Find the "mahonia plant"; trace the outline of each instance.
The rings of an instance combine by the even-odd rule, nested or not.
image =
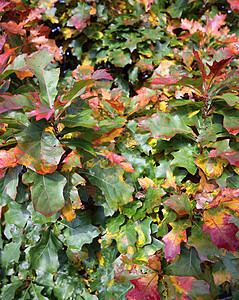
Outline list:
[[[239,9],[237,1],[206,1],[127,1],[12,1],[0,4],[2,34],[0,41],[0,213],[1,220],[0,257],[0,283],[2,299],[166,299],[238,299],[239,192],[238,111],[238,38],[234,24],[231,29],[226,26],[236,20]],[[233,15],[228,12],[231,7]]]

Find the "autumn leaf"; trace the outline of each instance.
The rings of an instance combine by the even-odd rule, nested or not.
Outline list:
[[[18,164],[17,163],[14,153],[15,149],[13,148],[9,150],[0,150],[0,169],[8,167],[14,167]]]
[[[160,295],[158,289],[158,285],[159,275],[161,272],[161,263],[159,259],[156,255],[153,255],[149,257],[149,266],[153,271],[154,269],[154,273],[150,273],[137,279],[130,280],[130,281],[135,287],[127,293],[126,298],[129,300],[160,300]]]
[[[174,260],[177,254],[180,254],[180,246],[181,242],[187,242],[186,229],[191,226],[191,224],[190,220],[180,220],[182,221],[174,222],[170,222],[169,225],[172,226],[172,230],[162,238],[162,239],[165,244],[164,251],[167,262]]]
[[[177,191],[177,186],[175,180],[176,180],[176,176],[173,176],[173,172],[167,169],[166,170],[166,180],[162,185],[161,183],[161,187],[165,188],[169,188],[170,187],[174,188],[175,191]]]
[[[71,14],[72,14],[71,18],[67,21],[67,25],[69,26],[73,26],[80,32],[87,26],[87,22],[90,18],[90,16],[91,6],[84,2],[78,2],[78,4],[76,8],[72,10]]]
[[[216,208],[221,206],[226,207],[238,213],[239,213],[239,189],[234,189],[226,188],[220,192],[210,204],[208,204],[206,208],[209,209]]]
[[[217,212],[213,210],[209,209],[211,210],[205,210],[203,216],[204,222],[203,226],[203,230],[209,232],[211,236],[213,244],[217,246],[220,250],[220,248],[224,248],[229,251],[237,253],[236,252],[238,249],[239,242],[237,237],[236,234],[239,230],[239,229],[235,224],[231,223],[228,222],[233,219],[233,216],[231,216],[225,213],[221,212]]]
[[[168,199],[163,203],[169,206],[180,215],[184,215],[187,214],[191,215],[192,213],[192,205],[187,195],[183,193],[182,195],[173,195]]]
[[[104,134],[100,137],[93,140],[92,143],[92,144],[96,145],[100,145],[106,142],[115,142],[115,138],[120,136],[121,134],[125,129],[126,128],[114,128],[116,129],[112,129],[111,131]]]
[[[82,168],[81,159],[80,161],[80,156],[77,152],[73,151],[71,151],[64,159],[62,163],[64,163],[63,164],[61,171],[63,172],[70,171],[73,169],[71,168],[77,167]]]
[[[208,156],[211,157],[215,157],[219,156],[223,159],[227,159],[230,163],[231,164],[236,166],[239,167],[239,153],[238,151],[234,151],[229,145],[230,140],[228,139],[220,141],[214,143],[210,143],[209,146],[215,148],[215,150],[211,150]]]
[[[148,190],[149,186],[156,187],[157,187],[157,186],[152,179],[148,178],[149,177],[145,177],[143,178],[138,178],[138,181],[142,189],[146,191]]]
[[[51,173],[55,171],[62,155],[64,151],[60,143],[53,133],[45,130],[45,126],[42,124],[36,124],[32,123],[32,124],[19,134],[16,137],[18,143],[15,149],[15,155],[18,163],[22,164],[26,166],[40,174]]]
[[[237,0],[227,0],[227,1],[230,5],[232,10],[239,10],[239,1]]]
[[[135,172],[134,168],[132,167],[131,163],[127,162],[125,162],[126,158],[124,157],[109,151],[109,150],[99,148],[95,148],[101,150],[97,153],[99,154],[103,156],[104,156],[110,160],[112,164],[115,163],[122,167],[125,171],[130,172]]]
[[[212,299],[209,288],[210,288],[209,284],[203,280],[198,280],[195,278],[191,276],[166,276],[166,275],[163,277],[167,284],[169,288],[167,293],[168,299],[189,299]]]
[[[197,166],[201,168],[206,175],[207,176],[211,178],[214,176],[219,177],[222,175],[224,168],[222,168],[228,164],[228,163],[226,159],[223,159],[219,157],[215,158],[213,157],[209,157],[209,154],[205,149],[204,153],[196,157],[195,162]]]

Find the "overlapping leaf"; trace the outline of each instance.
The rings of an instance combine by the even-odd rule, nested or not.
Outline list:
[[[42,123],[32,124],[19,134],[18,134],[16,138],[18,142],[17,147],[14,149],[17,162],[26,166],[40,174],[51,173],[55,171],[62,155],[64,151],[60,143],[53,133],[50,131],[44,130],[46,126]]]

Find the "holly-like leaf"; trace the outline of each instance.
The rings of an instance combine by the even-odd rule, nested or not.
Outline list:
[[[34,209],[39,212],[48,217],[52,215],[57,212],[64,207],[65,203],[63,193],[63,189],[66,183],[65,177],[56,172],[50,174],[46,174],[42,175],[29,170],[28,172],[23,175],[23,181],[25,184],[29,184],[33,183],[30,188],[33,202]]]
[[[15,155],[18,163],[22,164],[37,172],[41,174],[51,173],[55,171],[62,155],[64,151],[60,143],[53,133],[45,130],[45,125],[41,123],[32,124],[19,134],[16,137],[18,143],[15,149]]]
[[[173,260],[177,256],[175,255],[180,254],[180,246],[181,242],[187,242],[186,229],[191,226],[191,224],[190,220],[181,220],[177,222],[170,222],[169,225],[172,226],[172,230],[162,238],[162,239],[165,244],[164,251],[167,262]]]
[[[209,157],[215,157],[219,156],[224,159],[227,159],[230,163],[231,164],[236,166],[239,167],[239,155],[238,151],[234,151],[229,145],[230,140],[228,139],[220,141],[214,143],[210,143],[210,145],[208,146],[215,148],[215,150],[211,150],[209,154]]]
[[[150,131],[153,138],[164,138],[166,139],[174,137],[177,133],[180,134],[187,135],[190,137],[194,134],[191,129],[191,128],[187,126],[184,122],[180,120],[180,118],[176,115],[172,116],[171,114],[170,116],[163,112],[156,112],[158,113],[154,115],[139,122],[138,127],[142,127]]]
[[[108,203],[111,209],[115,210],[119,209],[117,208],[132,201],[132,192],[135,189],[124,181],[123,176],[124,171],[118,167],[103,168],[98,164],[89,169],[88,177],[91,183],[97,186],[102,190],[105,195],[106,200]]]
[[[50,54],[47,49],[43,49],[37,52],[35,52],[27,57],[26,58],[26,62],[29,69],[37,78],[39,81],[41,94],[41,98],[42,102],[51,108],[53,107],[54,101],[58,92],[57,91],[57,84],[59,79],[60,69],[52,68],[50,70],[46,70],[46,68],[50,63],[53,60],[54,54]]]
[[[227,188],[223,190],[215,197],[215,199],[207,206],[207,210],[208,209],[216,208],[221,206],[223,207],[226,207],[238,213],[239,213],[239,189],[233,189]]]
[[[42,236],[40,241],[36,246],[31,248],[29,252],[31,265],[31,268],[37,270],[44,272],[50,272],[48,273],[56,272],[59,266],[58,256],[57,251],[62,247],[62,243],[58,239],[52,232],[49,228],[47,231],[43,231]]]
[[[77,251],[81,250],[82,246],[85,244],[90,244],[94,238],[98,236],[100,232],[99,229],[91,224],[91,218],[88,212],[83,211],[79,211],[77,217],[71,222],[66,221],[62,221],[62,222],[66,227],[63,232],[64,232],[64,236],[66,237],[66,244],[69,249],[77,249]]]
[[[192,213],[192,205],[188,197],[184,192],[182,195],[173,195],[168,199],[163,203],[169,206],[180,215],[188,214],[191,215]]]
[[[170,153],[174,156],[174,158],[170,164],[170,166],[174,166],[183,167],[187,169],[189,173],[193,174],[194,175],[197,171],[197,167],[195,163],[195,159],[193,155],[198,153],[197,152],[196,150],[192,151],[189,146],[175,152]]]
[[[194,277],[198,279],[202,279],[203,278],[203,274],[200,266],[201,262],[201,261],[198,256],[196,251],[192,246],[189,250],[184,246],[181,247],[181,252],[178,260],[175,262],[167,266],[166,270],[166,274],[168,275],[172,275],[181,276],[181,275],[186,276],[190,276]]]
[[[217,246],[219,248],[217,249],[224,248],[227,250],[232,252],[236,252],[238,249],[239,242],[237,237],[236,234],[239,230],[239,228],[234,224],[228,222],[234,217],[222,212],[216,212],[215,210],[209,209],[211,210],[205,210],[203,216],[204,222],[203,226],[203,230],[209,232],[211,236],[213,244]]]

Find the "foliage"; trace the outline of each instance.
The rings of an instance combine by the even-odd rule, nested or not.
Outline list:
[[[0,39],[0,197],[1,236],[0,240],[1,260],[0,285],[2,299],[209,299],[238,299],[239,190],[238,119],[238,30],[236,26],[239,11],[237,1],[131,1],[41,1],[3,1],[0,7],[2,35]]]

